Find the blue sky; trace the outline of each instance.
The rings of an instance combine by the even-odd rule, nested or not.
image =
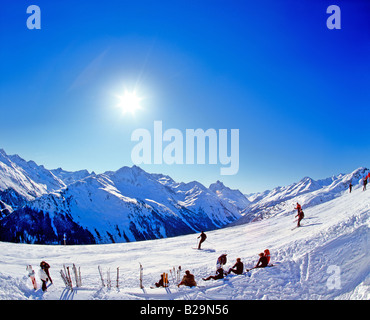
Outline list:
[[[322,178],[368,165],[370,154],[370,3],[366,1],[334,1],[341,9],[342,30],[328,30],[326,9],[332,1],[184,1],[34,1],[6,1],[2,2],[0,21],[0,112],[1,116],[0,145],[8,154],[18,154],[27,160],[31,159],[50,169],[60,167],[69,170],[87,169],[98,173],[132,165],[130,154],[134,144],[129,138],[136,128],[152,129],[154,120],[162,120],[164,129],[177,128],[183,132],[187,129],[240,129],[240,163],[238,175],[220,176],[220,165],[142,165],[146,171],[167,174],[179,181],[198,180],[207,186],[217,180],[247,193],[259,191],[295,182],[306,176]],[[134,89],[142,98],[142,109],[133,114],[123,114],[117,107],[117,96],[125,89]],[[26,8],[35,3],[41,8],[41,30],[28,30]]]

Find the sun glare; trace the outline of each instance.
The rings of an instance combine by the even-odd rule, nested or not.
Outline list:
[[[118,95],[119,102],[117,106],[122,109],[123,113],[129,113],[133,114],[139,109],[141,109],[140,100],[141,102],[142,98],[137,96],[135,91],[132,92],[125,90],[124,94],[121,96]]]

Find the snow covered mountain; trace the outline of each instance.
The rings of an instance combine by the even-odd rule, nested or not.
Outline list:
[[[127,242],[163,238],[210,230],[252,222],[274,216],[287,215],[293,213],[296,202],[300,203],[304,210],[317,204],[326,202],[340,196],[347,191],[349,181],[357,188],[362,178],[369,170],[361,167],[349,174],[343,174],[316,181],[307,177],[289,186],[277,188],[247,197],[238,190],[232,190],[219,181],[207,187],[196,181],[186,183],[174,181],[171,177],[161,174],[150,174],[138,167],[123,167],[116,171],[110,171],[100,174],[90,173],[85,170],[74,172],[68,172],[61,169],[49,170],[31,161],[26,161],[18,156],[9,156],[1,149],[0,154],[0,241],[55,244],[61,242],[65,233],[70,244],[106,243]]]
[[[0,191],[4,191],[8,189],[12,189],[20,195],[28,200],[33,200],[38,197],[51,191],[57,190],[66,186],[64,182],[42,166],[38,166],[34,161],[25,161],[17,155],[7,155],[3,149],[0,149]]]
[[[138,300],[139,305],[146,306],[154,300],[181,300],[189,305],[189,300],[217,300],[217,304],[228,304],[230,309],[229,314],[238,315],[229,301],[223,302],[219,300],[370,300],[370,264],[368,252],[369,245],[370,209],[370,190],[364,191],[360,188],[354,188],[351,194],[347,192],[331,200],[305,209],[305,217],[300,228],[294,228],[294,213],[287,215],[278,215],[251,223],[207,232],[208,237],[202,246],[203,250],[193,250],[198,235],[192,234],[182,236],[137,242],[94,245],[65,246],[61,245],[35,245],[0,242],[0,251],[3,257],[0,261],[0,300]],[[258,259],[258,253],[267,248],[270,250],[273,267],[251,270],[250,276],[229,274],[226,279],[203,281],[202,278],[215,274],[217,258],[223,253],[227,253],[227,262],[224,269],[228,270],[235,262],[236,258],[240,257],[245,269],[253,267]],[[149,288],[160,279],[160,275],[178,266],[182,268],[180,276],[188,269],[194,275],[198,287],[177,287],[178,282],[169,274],[170,283],[168,288]],[[37,275],[36,279],[39,289],[35,292],[26,271],[26,266],[31,264],[38,275],[39,263],[43,260],[49,263],[53,283],[44,294],[40,288],[41,283]],[[67,289],[59,273],[64,264],[72,268],[72,263],[81,268],[82,286]],[[139,286],[139,261],[143,266],[143,290]],[[248,303],[241,302],[240,312],[249,312]],[[102,275],[106,286],[102,286],[97,266],[102,267]],[[116,271],[119,266],[119,288],[116,287]],[[108,275],[111,280],[111,288],[107,287]],[[130,307],[130,312],[135,314],[135,309]],[[74,285],[74,277],[71,273]]]
[[[91,175],[95,175],[95,173],[94,172],[90,173],[86,170],[80,170],[75,172],[67,171],[66,171],[61,168],[57,168],[59,169],[54,169],[49,171],[55,176],[61,180],[62,180],[65,185],[68,185],[77,181],[85,178]]]
[[[241,211],[245,209],[249,206],[251,202],[248,200],[246,196],[242,194],[239,190],[234,190],[227,187],[222,183],[222,182],[218,181],[217,182],[210,185],[209,189],[218,195],[219,198],[235,206]]]
[[[40,243],[59,243],[66,233],[70,243],[100,243],[123,242],[161,238],[223,227],[240,217],[240,209],[230,202],[224,200],[217,194],[196,181],[188,183],[177,183],[167,176],[159,174],[149,174],[137,166],[127,167],[97,175],[86,171],[69,172],[59,169],[49,171],[42,166],[38,166],[33,162],[27,162],[16,156],[8,156],[3,152],[3,172],[0,176],[0,180],[5,180],[1,188],[7,192],[11,190],[26,198],[21,205],[15,207],[15,211],[9,215],[9,206],[3,199],[3,211],[0,229],[1,239],[6,241]],[[22,176],[22,181],[27,181],[18,186],[14,177],[19,171]]]
[[[314,180],[306,176],[298,182],[284,187],[277,187],[272,190],[254,194],[248,197],[251,204],[242,211],[243,217],[232,224],[242,224],[267,218],[278,215],[287,215],[294,211],[297,202],[302,205],[303,211],[305,209],[341,196],[344,192],[348,192],[349,185],[350,181],[355,188],[362,187],[362,179],[369,173],[369,169],[361,167],[348,174],[340,174],[329,178],[318,180]]]

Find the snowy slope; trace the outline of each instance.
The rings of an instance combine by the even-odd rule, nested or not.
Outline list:
[[[273,190],[255,194],[247,198],[250,202],[249,206],[242,211],[243,217],[233,224],[243,224],[277,215],[284,215],[293,212],[297,202],[302,205],[303,210],[310,207],[333,199],[342,195],[344,191],[347,193],[350,181],[355,188],[362,188],[362,178],[368,174],[369,169],[361,167],[348,174],[340,174],[326,179],[314,180],[308,177],[303,178],[298,182],[288,186],[274,188]]]
[[[191,249],[197,244],[196,234],[155,240],[127,243],[98,245],[64,246],[52,246],[6,243],[0,242],[0,299],[142,299],[234,299],[369,299],[370,271],[369,245],[370,209],[370,193],[357,188],[351,194],[345,192],[329,201],[305,209],[305,218],[302,223],[302,227],[294,229],[294,213],[278,215],[252,223],[207,232],[208,237],[201,251]],[[228,253],[227,268],[233,265],[236,258],[240,257],[247,267],[252,267],[256,262],[258,253],[267,248],[270,248],[274,267],[251,271],[251,277],[230,275],[227,280],[203,281],[202,277],[214,274],[216,259],[222,253]],[[198,284],[196,288],[176,287],[171,281],[169,289],[149,289],[157,281],[162,273],[180,265],[193,273]],[[34,292],[25,270],[26,264],[32,264],[36,270],[41,260],[45,260],[51,264],[51,273],[54,283],[44,295],[40,290]],[[82,287],[70,291],[65,288],[59,273],[64,263],[71,266],[72,262],[81,267],[82,279]],[[102,266],[105,279],[109,269],[113,285],[111,289],[101,287],[97,265]],[[139,289],[139,261],[144,265],[144,290]],[[120,289],[114,287],[117,266],[120,270]]]

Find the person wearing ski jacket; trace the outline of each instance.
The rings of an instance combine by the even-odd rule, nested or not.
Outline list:
[[[295,218],[298,217],[297,223],[297,227],[300,227],[300,223],[301,221],[304,217],[304,213],[302,209],[301,209],[295,217]]]
[[[221,268],[226,264],[227,260],[227,254],[222,254],[222,255],[218,257],[216,264],[217,268]]]
[[[47,290],[47,286],[46,285],[48,280],[50,280],[51,283],[53,283],[52,279],[51,279],[49,271],[50,267],[50,265],[44,261],[43,260],[40,264],[40,278],[42,282],[42,290],[45,291]]]
[[[271,258],[269,249],[265,249],[264,251],[264,255],[267,259],[267,263],[271,262],[270,261],[270,257]]]
[[[302,209],[301,205],[297,202],[296,205],[295,209],[297,209],[298,215]]]
[[[161,274],[161,280],[160,278],[159,282],[155,283],[155,286],[158,287],[162,287],[166,286],[164,284],[164,274]]]
[[[300,227],[300,221],[303,219],[304,215],[302,208],[302,207],[297,201],[297,204],[295,208],[296,210],[297,208],[297,216],[296,214],[295,218],[298,217],[298,220],[297,227]]]
[[[224,278],[224,272],[223,268],[220,267],[216,272],[215,276],[210,276],[206,278],[201,278],[205,281],[207,281],[213,279],[213,280],[222,279]]]
[[[178,288],[181,285],[189,286],[190,287],[197,286],[197,284],[196,282],[193,273],[192,275],[188,269],[187,271],[186,269],[185,274],[181,281],[178,285]]]
[[[264,253],[260,253],[259,256],[260,257],[255,267],[253,268],[263,268],[267,266],[268,264],[268,260],[266,256],[265,257]]]
[[[367,181],[367,177],[364,177],[363,182],[363,191],[367,190],[366,189]]]
[[[236,262],[233,267],[228,270],[227,274],[230,274],[232,272],[239,275],[243,273],[244,266],[242,262],[241,263],[241,258],[237,258],[236,261]]]
[[[199,242],[198,248],[200,251],[201,247],[201,244],[205,241],[207,237],[205,233],[202,231],[201,232],[201,233],[199,237],[197,239],[201,238]]]

